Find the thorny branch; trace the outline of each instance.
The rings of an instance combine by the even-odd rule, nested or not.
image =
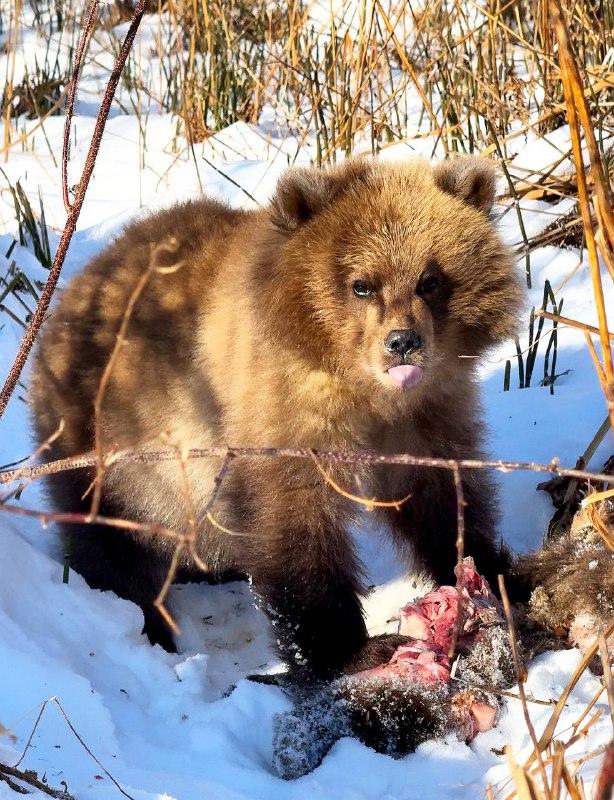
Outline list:
[[[11,369],[0,394],[0,419],[3,414],[19,379],[35,340],[37,334],[46,316],[81,210],[97,157],[108,116],[119,80],[142,18],[148,4],[148,0],[138,0],[131,23],[117,58],[104,94],[85,164],[72,206],[65,225],[47,281]]]

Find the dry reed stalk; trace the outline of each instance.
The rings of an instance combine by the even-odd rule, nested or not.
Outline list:
[[[505,746],[505,752],[515,788],[513,795],[508,795],[508,798],[514,796],[521,800],[546,800],[545,796],[539,789],[534,779],[527,770],[515,762],[512,755],[512,751],[510,746]]]
[[[606,527],[597,509],[594,504],[588,503],[586,505],[590,519],[592,524],[598,532],[606,545],[610,550],[614,551],[614,532],[610,526]]]
[[[596,373],[602,390],[605,396],[607,395],[608,387],[606,377],[604,373],[603,368],[599,360],[596,350],[589,332],[585,330],[585,337],[588,349],[594,364]],[[612,427],[611,422],[609,427]]]
[[[10,124],[13,107],[12,103],[15,68],[21,14],[22,0],[15,0],[15,5],[11,4],[10,7],[8,29],[7,35],[6,50],[10,55],[7,61],[7,66],[5,84],[6,108],[4,126],[4,161],[7,162],[10,144]]]
[[[510,784],[514,784],[514,789],[505,795],[505,800],[515,800],[526,796],[527,790],[535,792],[527,796],[541,798],[545,800],[556,800],[561,797],[561,791],[565,789],[565,797],[586,799],[584,791],[582,778],[579,774],[580,767],[589,761],[606,753],[607,748],[602,746],[578,758],[568,758],[567,751],[572,745],[588,735],[590,729],[602,715],[601,708],[586,724],[580,732],[565,742],[553,740],[543,757],[544,764],[550,771],[550,787],[544,795],[544,786],[537,783],[539,765],[529,762],[524,765],[514,764],[514,768],[510,765],[510,776],[499,784],[498,794],[502,793]],[[508,745],[505,749],[510,763],[511,749]],[[599,800],[611,800],[607,797]],[[491,786],[491,795],[494,795]]]
[[[67,173],[70,147],[70,132],[78,81],[86,48],[93,29],[94,20],[101,0],[90,0],[84,25],[83,25],[80,39],[74,61],[73,74],[70,85],[66,110],[66,120],[64,128],[63,149],[61,167],[62,194],[65,210],[68,215],[72,211],[69,196]]]
[[[614,489],[591,493],[590,495],[583,500],[583,505],[588,506],[606,499],[614,495]]]
[[[584,654],[580,663],[575,670],[557,703],[552,715],[538,743],[538,749],[541,753],[549,746],[553,738],[557,723],[568,699],[578,681],[598,651],[598,644],[596,641],[593,645],[589,646]],[[604,631],[605,638],[609,637],[614,631],[614,621]],[[529,761],[533,760],[536,756],[535,752]]]
[[[579,718],[573,723],[572,728],[572,732],[574,736],[575,734],[586,717],[590,712],[598,701],[601,696],[605,690],[605,686],[601,686],[597,691],[589,703],[585,708]]]
[[[535,317],[541,317],[575,328],[592,333],[600,335],[600,329],[582,322],[575,320],[569,318],[561,315],[553,314],[544,310],[535,310]],[[607,331],[608,338],[614,341],[614,333]]]
[[[499,574],[499,589],[506,617],[518,689],[524,720],[536,753],[543,787],[547,795],[549,791],[549,783],[541,751],[538,747],[538,742],[534,727],[530,718],[526,694],[524,688],[524,683],[526,679],[526,672],[521,662],[513,617],[507,593],[503,576]],[[525,784],[519,782],[527,789],[533,789],[532,784],[527,780]],[[514,774],[519,775],[518,768]],[[524,776],[528,777],[524,771]]]
[[[596,243],[603,257],[604,262],[612,280],[614,281],[614,254],[612,250],[612,244],[606,241],[602,228],[596,232]],[[603,224],[600,218],[599,210],[597,211],[597,215],[600,220],[600,224]]]
[[[581,132],[584,136],[594,179],[594,189],[605,236],[603,242],[614,242],[614,216],[607,182],[589,114],[575,55],[573,51],[563,13],[560,0],[550,0],[552,17],[559,49],[560,71],[565,96],[578,184],[578,195],[593,284],[593,289],[597,310],[603,360],[603,378],[602,385],[613,431],[614,427],[614,368],[609,340],[609,334],[597,247],[592,222],[591,206],[582,151]]]

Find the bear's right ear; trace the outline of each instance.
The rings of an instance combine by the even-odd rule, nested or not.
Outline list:
[[[273,222],[279,229],[294,230],[307,221],[331,202],[339,192],[341,188],[338,181],[334,178],[332,173],[323,170],[304,168],[293,168],[284,173],[278,182],[276,190],[271,202],[273,211]]]
[[[344,191],[361,182],[370,170],[367,161],[350,160],[330,169],[304,168],[291,168],[282,175],[278,182],[276,190],[271,202],[273,223],[280,229],[290,231],[295,230],[319,213]]]
[[[464,202],[487,214],[491,211],[495,200],[496,184],[496,172],[494,166],[484,158],[475,156],[457,156],[443,162],[435,167],[433,172],[436,185],[443,191],[460,199]]]

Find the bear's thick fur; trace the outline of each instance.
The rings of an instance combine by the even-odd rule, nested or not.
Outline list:
[[[94,400],[129,301],[157,243],[176,239],[178,251],[161,259],[168,266],[181,261],[183,266],[153,272],[135,306],[104,397],[101,419],[105,450],[132,448],[162,449],[221,445],[353,449],[459,458],[479,457],[483,427],[475,380],[476,356],[514,331],[523,294],[511,258],[490,220],[496,179],[492,167],[480,158],[460,158],[432,167],[425,161],[352,160],[328,170],[291,169],[282,176],[270,205],[257,211],[235,210],[208,198],[181,204],[134,223],[66,287],[43,331],[33,369],[32,394],[38,439],[45,441],[64,423],[62,435],[50,445],[50,457],[59,458],[93,449]],[[366,668],[386,659],[398,644],[396,637],[368,639],[361,607],[363,575],[347,529],[361,508],[331,488],[311,460],[243,457],[234,459],[212,513],[217,523],[238,535],[229,535],[206,520],[199,528],[198,553],[215,573],[233,569],[251,574],[254,589],[272,615],[281,649],[289,661],[323,676]],[[380,510],[402,551],[410,548],[439,584],[452,582],[457,524],[456,492],[447,470],[331,463],[325,465],[333,480],[349,491],[386,501],[412,495],[400,509]],[[164,579],[176,541],[158,535],[132,534],[101,526],[66,527],[72,565],[92,587],[110,589],[142,606],[150,639],[172,649],[172,636],[152,605]],[[177,461],[140,464],[123,461],[106,469],[101,513],[186,531],[188,521],[186,493]],[[493,585],[508,555],[494,539],[496,492],[481,470],[464,473],[465,549]],[[88,510],[92,471],[71,471],[49,478],[57,510]],[[202,458],[188,461],[190,490],[197,519],[207,503],[222,461]],[[196,569],[186,558],[180,568],[187,574]]]

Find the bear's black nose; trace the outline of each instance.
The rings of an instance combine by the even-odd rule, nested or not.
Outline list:
[[[384,342],[386,350],[390,353],[404,357],[411,352],[420,348],[421,344],[421,337],[414,329],[405,329],[403,330],[394,330],[389,333]]]

